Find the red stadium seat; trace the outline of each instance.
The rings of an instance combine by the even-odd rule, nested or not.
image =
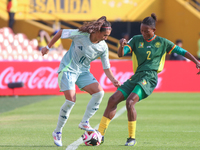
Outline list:
[[[2,56],[0,53],[0,61],[4,60],[3,54]]]
[[[4,37],[2,33],[0,33],[0,43],[3,43],[4,39]]]
[[[37,46],[38,48],[38,43],[37,39],[33,39],[29,42],[29,46],[30,45],[34,48],[32,49],[36,49],[34,50],[38,49]]]
[[[13,49],[11,45],[8,45],[6,48],[7,52],[10,54],[14,53],[13,52]]]
[[[7,58],[8,61],[13,61],[14,59],[12,55],[8,55]]]
[[[3,46],[8,47],[6,46],[10,45],[8,39],[5,39],[3,42]]]
[[[12,44],[14,40],[14,34],[9,34],[8,36],[8,40],[10,44]]]
[[[6,37],[8,37],[9,34],[14,34],[12,29],[8,27],[4,27],[3,30],[3,35]]]
[[[13,44],[16,48],[19,44],[18,40],[16,39],[14,39]]]
[[[16,48],[16,49],[18,53],[22,53],[23,51],[22,47],[20,46],[22,45],[18,45]]]
[[[22,47],[25,48],[29,45],[29,40],[27,39],[26,38],[22,44]]]
[[[17,56],[17,60],[21,61],[25,60],[24,59],[22,54],[18,54]]]
[[[26,48],[28,52],[28,53],[32,53],[33,51],[33,49],[31,45],[28,45]]]

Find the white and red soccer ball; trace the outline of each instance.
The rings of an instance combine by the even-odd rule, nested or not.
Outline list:
[[[96,130],[94,132],[90,132],[86,131],[85,132],[82,136],[83,141],[86,146],[97,146],[101,144],[102,136],[100,132]]]

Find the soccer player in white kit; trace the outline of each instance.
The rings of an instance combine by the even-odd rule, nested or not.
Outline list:
[[[61,138],[62,130],[76,101],[76,97],[75,84],[81,89],[89,93],[92,97],[87,106],[87,108],[81,122],[80,121],[79,128],[88,131],[95,131],[89,124],[89,120],[95,113],[98,109],[103,97],[104,93],[103,89],[99,83],[89,71],[91,62],[99,57],[101,58],[103,69],[106,75],[111,81],[115,87],[119,87],[121,85],[119,81],[115,79],[115,78],[110,68],[108,53],[108,47],[105,41],[110,34],[112,29],[111,24],[107,21],[105,16],[103,16],[95,21],[90,22],[86,22],[78,29],[64,29],[59,31],[53,38],[46,47],[41,50],[42,55],[47,54],[50,48],[60,37],[64,39],[71,39],[72,43],[69,50],[63,57],[60,63],[58,71],[58,81],[60,89],[64,94],[66,99],[60,110],[57,126],[53,133],[54,143],[58,146],[62,146],[62,142]]]

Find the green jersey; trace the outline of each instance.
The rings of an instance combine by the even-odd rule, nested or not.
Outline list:
[[[134,73],[142,71],[154,70],[158,72],[160,72],[162,71],[164,67],[165,57],[167,53],[170,54],[176,46],[174,43],[164,38],[154,35],[154,37],[149,40],[145,40],[142,35],[137,35],[135,36],[134,36],[129,40],[127,44],[124,48],[125,49],[129,48],[130,52],[132,52],[132,56],[133,68]]]

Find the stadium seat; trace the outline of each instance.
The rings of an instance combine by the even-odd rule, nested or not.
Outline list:
[[[29,46],[30,45],[34,48],[32,49],[36,49],[34,50],[38,49],[38,43],[37,39],[33,39],[29,42]]]
[[[14,39],[13,44],[16,48],[19,44],[18,40],[16,39]]]
[[[4,39],[3,33],[2,35],[0,32],[0,43],[3,43]]]
[[[7,40],[6,38],[3,42],[3,46],[7,47],[9,44],[8,38]]]
[[[32,55],[30,53],[28,56],[28,61],[33,61],[34,59]]]
[[[3,55],[0,54],[0,61],[3,61],[4,60]]]
[[[10,36],[8,35],[10,34],[14,34],[12,29],[8,27],[4,27],[3,30],[3,35],[6,37]]]
[[[8,54],[12,54],[13,50],[11,45],[8,45],[6,48],[6,49],[8,53]]]
[[[18,45],[16,48],[16,49],[19,54],[23,52],[23,50],[21,46],[22,45]]]
[[[18,54],[17,57],[18,57],[17,60],[21,61],[25,60],[24,59],[22,54]]]
[[[13,61],[13,56],[12,55],[8,55],[7,60],[9,61]]]
[[[23,48],[26,48],[29,44],[29,40],[27,39],[25,39],[22,45]]]
[[[26,49],[28,53],[32,53],[33,51],[33,49],[31,45],[28,45],[26,48]]]
[[[27,36],[26,35],[22,33],[19,33],[15,35],[15,38],[20,42],[18,43],[23,43],[26,38],[27,40]]]
[[[14,34],[9,34],[8,36],[8,40],[10,44],[12,44],[14,40]]]

